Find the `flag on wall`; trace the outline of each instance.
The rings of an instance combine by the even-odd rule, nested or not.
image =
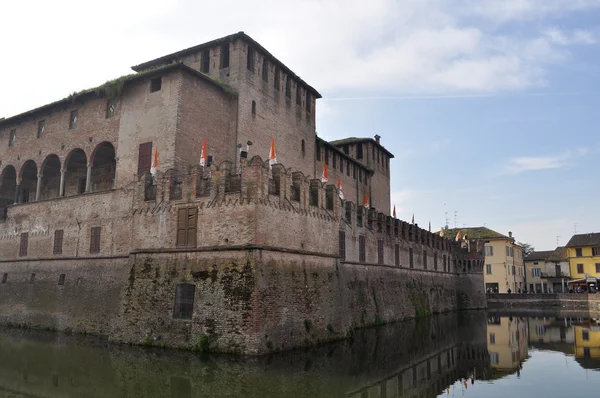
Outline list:
[[[202,144],[200,160],[200,166],[205,167],[206,165],[206,156],[207,158],[206,151],[206,141],[204,140]]]
[[[153,177],[156,175],[157,168],[158,164],[158,150],[156,147],[155,149],[152,162],[151,165],[150,172]]]
[[[444,237],[444,228],[442,227],[439,234],[441,236],[439,237]]]
[[[394,204],[393,211],[393,217],[396,218],[396,207]]]
[[[456,241],[458,242],[461,238],[461,234],[459,230],[456,236],[455,241]]]
[[[368,192],[366,195],[365,193],[364,206],[364,207],[369,208],[370,206],[369,197]]]
[[[277,163],[275,148],[274,138],[272,138],[272,140],[269,155],[269,166],[271,170],[272,166],[273,165]]]
[[[321,181],[324,183],[328,182],[328,172],[326,163],[323,163],[323,169]]]
[[[340,199],[344,200],[344,197],[342,184],[341,180],[338,180],[338,185],[337,183],[338,191]]]

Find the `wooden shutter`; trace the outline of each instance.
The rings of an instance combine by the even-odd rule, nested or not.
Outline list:
[[[139,145],[138,171],[138,175],[145,172],[149,172],[151,167],[152,153],[152,142],[147,142]]]
[[[187,216],[187,247],[196,247],[197,227],[197,208],[193,207],[188,209]]]
[[[183,247],[196,247],[197,225],[197,207],[191,207],[189,208],[182,208],[178,210],[177,227],[176,246]]]
[[[177,228],[176,245],[179,246],[185,246],[186,242],[186,236],[187,214],[187,208],[182,208],[178,210],[177,224]]]

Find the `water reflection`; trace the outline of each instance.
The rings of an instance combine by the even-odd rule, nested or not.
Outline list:
[[[521,317],[489,315],[487,328],[488,336],[488,348],[490,359],[490,363],[493,370],[491,377],[493,379],[514,373],[519,374],[523,363],[528,357],[527,320]]]

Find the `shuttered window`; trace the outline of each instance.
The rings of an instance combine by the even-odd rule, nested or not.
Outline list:
[[[339,253],[341,260],[345,260],[346,256],[346,236],[345,231],[339,231]]]
[[[190,207],[188,208],[181,208],[178,210],[177,229],[176,246],[181,247],[196,247],[197,225],[197,207]]]
[[[100,251],[101,228],[102,227],[93,227],[91,228],[90,241],[90,253],[99,253]]]
[[[28,246],[28,233],[21,233],[20,242],[19,252],[19,256],[27,256]]]
[[[138,171],[138,175],[142,174],[145,172],[150,172],[152,157],[152,142],[147,142],[139,145]]]
[[[363,235],[359,235],[359,261],[360,263],[364,263],[366,262],[365,243],[365,236]]]
[[[384,243],[382,239],[379,239],[378,242],[378,264],[383,264],[384,262]]]
[[[53,255],[54,254],[62,254],[63,238],[63,230],[55,230],[54,239]]]

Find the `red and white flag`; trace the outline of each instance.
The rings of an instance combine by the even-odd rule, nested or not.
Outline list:
[[[277,162],[275,148],[274,138],[272,138],[272,140],[269,155],[269,166],[271,169],[273,165],[278,163]]]
[[[459,230],[456,236],[455,241],[456,241],[458,242],[461,238],[461,233]]]
[[[326,163],[323,164],[323,169],[321,181],[324,183],[328,182],[328,172]]]
[[[340,199],[344,200],[344,197],[342,184],[341,180],[338,180],[338,185],[337,183],[338,191]]]
[[[393,211],[393,217],[396,218],[396,207],[394,204]]]
[[[156,173],[158,165],[158,150],[156,147],[155,149],[152,162],[151,165],[150,172],[153,177],[157,174]]]
[[[365,194],[364,205],[365,208],[370,208],[369,195],[367,194],[369,193]]]
[[[204,139],[201,150],[200,162],[200,166],[205,167],[206,165],[206,157],[207,159],[206,151],[206,142]]]

